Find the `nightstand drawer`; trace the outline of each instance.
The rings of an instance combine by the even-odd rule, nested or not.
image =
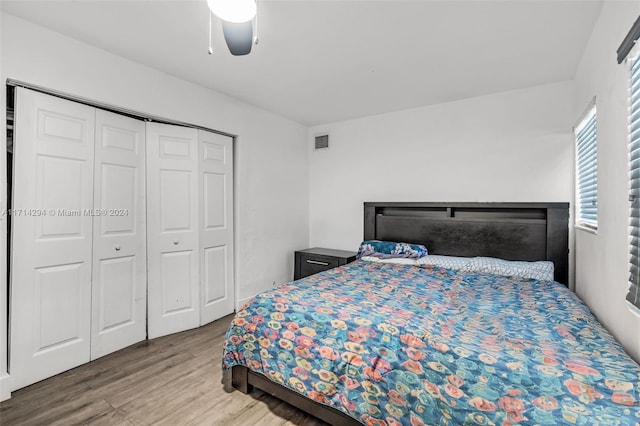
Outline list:
[[[347,251],[317,248],[295,251],[295,265],[294,278],[295,280],[346,264],[354,260],[356,253]]]
[[[320,272],[336,267],[340,265],[338,258],[335,258],[310,254],[304,254],[300,256],[301,269],[300,271],[301,277],[304,277]]]

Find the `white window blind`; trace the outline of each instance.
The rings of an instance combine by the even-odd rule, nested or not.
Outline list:
[[[630,70],[630,143],[629,147],[630,157],[630,199],[631,203],[630,212],[630,287],[626,300],[638,308],[640,308],[640,230],[640,59],[635,59],[632,63]]]
[[[589,109],[584,117],[575,129],[576,146],[577,206],[577,224],[594,229],[597,228],[597,152],[596,110],[595,105]]]

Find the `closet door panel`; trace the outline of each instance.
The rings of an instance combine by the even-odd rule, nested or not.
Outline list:
[[[10,359],[13,389],[17,389],[89,361],[90,353],[92,220],[84,211],[92,209],[95,109],[90,107],[17,87],[15,128],[12,229],[10,348]]]
[[[191,250],[162,253],[161,258],[161,263],[162,283],[161,287],[162,301],[162,313],[164,317],[185,313],[187,315],[198,308],[193,301],[197,300],[194,296],[192,286],[183,284],[193,281],[192,273],[195,262],[193,250]]]
[[[58,239],[81,238],[83,231],[88,221],[79,213],[83,213],[82,208],[86,201],[86,183],[82,180],[87,178],[86,161],[82,160],[63,158],[46,155],[37,155],[36,164],[36,173],[38,177],[37,188],[37,197],[39,208],[48,213],[37,217],[37,237],[41,240],[51,239],[50,242],[55,243]]]
[[[92,323],[91,360],[146,339],[146,235],[145,180],[145,123],[139,120],[101,110],[96,110],[96,134],[94,207],[91,213],[94,223],[93,241],[94,245],[93,264]]]
[[[176,170],[172,170],[162,169],[160,172],[159,192],[160,190],[160,219],[161,231],[164,235],[168,235],[173,232],[188,232],[192,233],[196,232],[193,221],[194,214],[193,207],[195,203],[193,199],[193,191],[192,184],[194,171]]]
[[[135,281],[136,261],[136,256],[128,256],[119,258],[101,259],[97,273],[99,280],[95,282],[94,293],[98,297],[97,316],[98,329],[101,333],[114,332],[116,327],[122,332],[123,328],[133,324],[136,319],[136,285]],[[143,333],[136,341],[143,340],[147,333]],[[92,346],[95,350],[96,344],[92,340]],[[96,337],[100,340],[100,334]],[[123,341],[122,345],[127,346]],[[141,328],[145,331],[145,327]]]
[[[231,137],[199,130],[199,160],[200,192],[200,222],[201,234],[199,251],[200,255],[200,271],[202,279],[201,296],[201,324],[206,324],[234,311],[233,235],[233,150]]]
[[[136,225],[137,218],[135,214],[141,191],[140,182],[145,183],[140,175],[144,168],[144,161],[139,166],[131,165],[101,164],[100,174],[102,195],[96,209],[106,209],[106,215],[96,210],[96,215],[100,220],[100,229],[101,235],[134,233],[139,229]],[[110,206],[121,206],[117,208],[110,208]]]
[[[36,274],[35,298],[36,304],[39,308],[34,312],[36,319],[37,328],[36,345],[41,350],[53,350],[57,347],[79,342],[81,333],[82,317],[83,310],[81,305],[84,301],[83,294],[83,267],[81,263],[71,264],[38,268]]]
[[[227,296],[226,286],[227,278],[227,271],[225,267],[228,261],[227,246],[220,246],[204,248],[204,298],[203,303],[206,308]]]
[[[147,122],[147,190],[148,212],[147,230],[148,234],[148,335],[152,338],[200,326],[199,289],[199,266],[198,249],[199,245],[198,198],[198,150],[197,129]]]

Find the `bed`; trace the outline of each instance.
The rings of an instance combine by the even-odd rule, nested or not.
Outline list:
[[[554,261],[554,281],[504,276],[428,264],[412,265],[359,260],[261,293],[239,311],[228,329],[222,368],[231,369],[233,387],[245,393],[257,387],[333,425],[510,424],[640,424],[640,368],[568,288],[568,203],[364,203],[364,240],[400,241],[426,245],[430,255],[494,257],[514,261]]]

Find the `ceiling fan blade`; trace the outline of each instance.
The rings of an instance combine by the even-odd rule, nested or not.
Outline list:
[[[251,52],[253,41],[253,29],[252,22],[250,21],[242,23],[234,23],[222,20],[223,32],[226,43],[232,55],[238,56],[245,55]]]

